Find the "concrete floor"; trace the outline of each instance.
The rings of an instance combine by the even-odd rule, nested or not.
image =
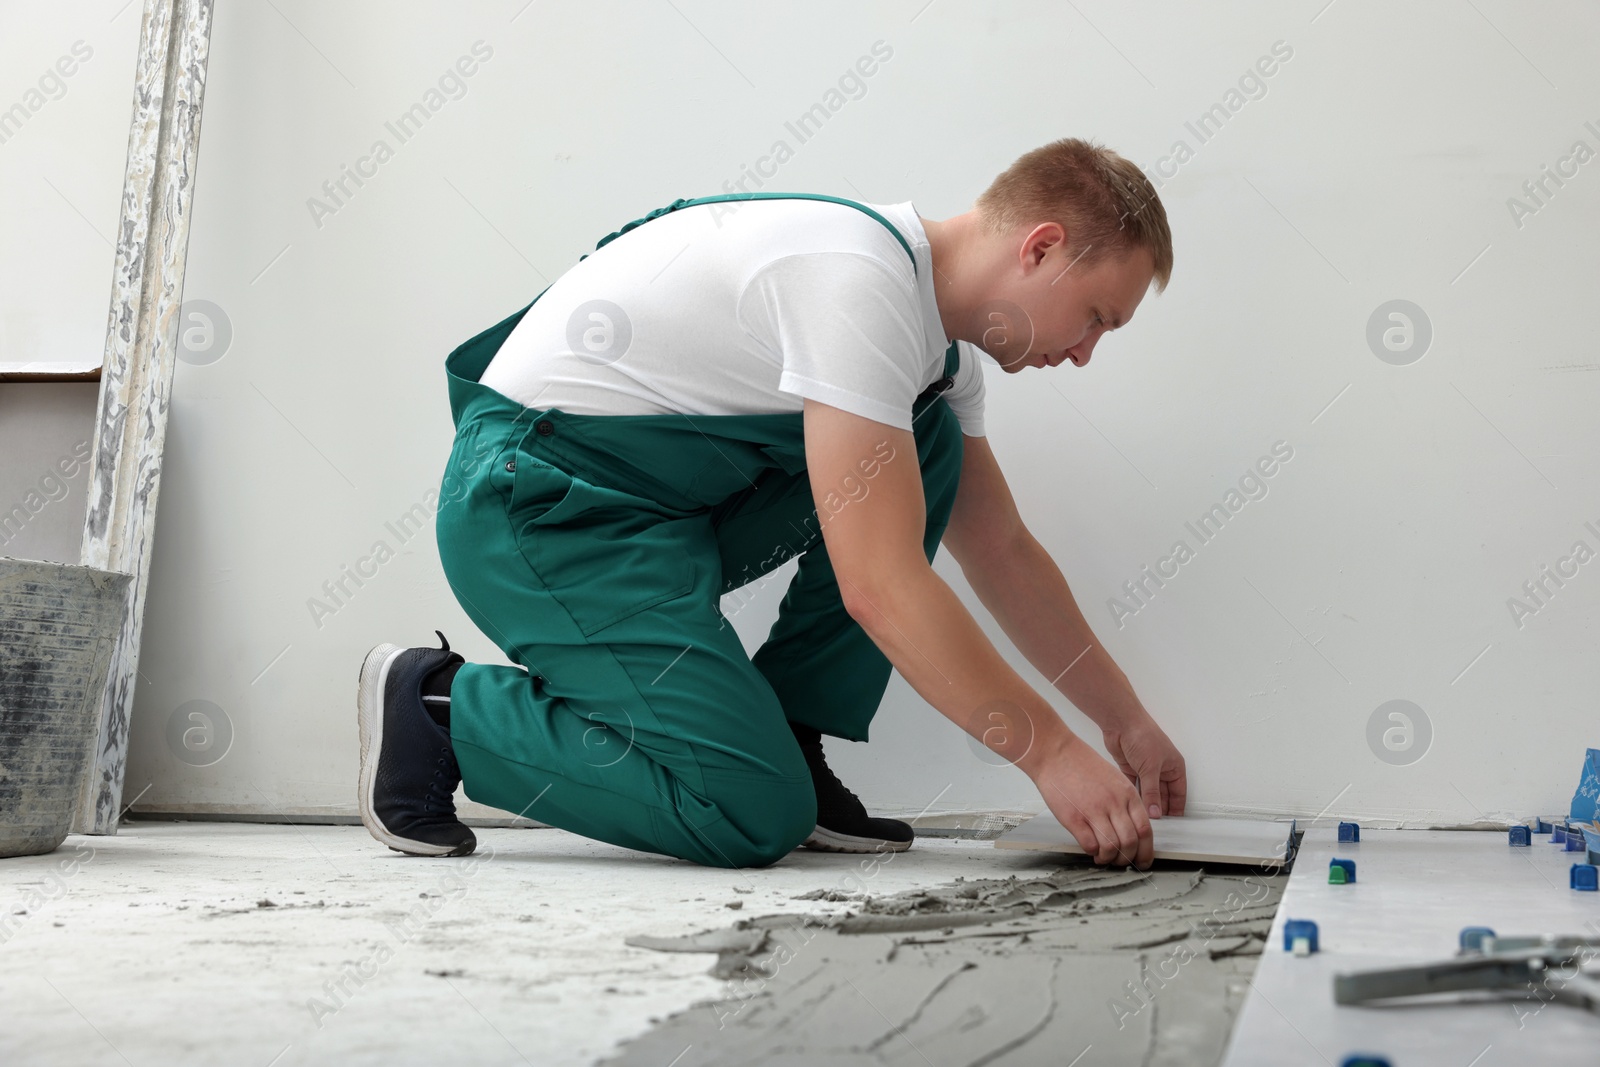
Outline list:
[[[437,860],[403,857],[376,844],[361,827],[135,822],[110,839],[73,836],[54,854],[0,862],[0,1064],[229,1064],[281,1067],[322,1063],[590,1065],[671,1013],[726,991],[708,972],[712,957],[629,948],[623,938],[636,934],[672,935],[725,925],[744,915],[842,912],[849,903],[794,897],[821,889],[886,894],[956,879],[1038,873],[1055,865],[1047,856],[994,849],[988,841],[921,838],[910,852],[882,859],[798,851],[770,869],[721,871],[615,848],[549,829],[482,829],[474,857]]]

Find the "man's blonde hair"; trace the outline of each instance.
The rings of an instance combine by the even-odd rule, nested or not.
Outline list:
[[[1153,255],[1156,290],[1163,291],[1170,278],[1173,261],[1172,238],[1164,209],[1152,183],[1135,164],[1105,147],[1079,138],[1067,138],[1039,147],[1021,156],[983,192],[975,203],[981,219],[990,233],[1005,233],[1021,225],[1054,221],[1066,229],[1073,260],[1087,267],[1113,254],[1144,247]]]

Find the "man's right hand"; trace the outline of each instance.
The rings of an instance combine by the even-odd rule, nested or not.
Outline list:
[[[1065,735],[1056,745],[1036,754],[1037,764],[1026,768],[1053,814],[1097,864],[1129,864],[1145,870],[1153,863],[1153,844],[1151,824],[1140,795],[1117,768],[1074,735],[1064,731]]]

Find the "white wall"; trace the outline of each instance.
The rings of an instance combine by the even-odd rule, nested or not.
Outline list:
[[[98,386],[92,382],[30,382],[0,384],[0,505],[0,556],[78,564],[87,500],[89,461],[92,455],[93,422]]]
[[[1165,175],[1161,189],[1176,233],[1176,276],[1086,368],[989,375],[992,441],[1032,528],[1059,561],[1097,631],[1188,757],[1196,809],[1237,809],[1450,822],[1563,808],[1594,730],[1600,562],[1586,565],[1520,626],[1506,602],[1580,540],[1600,551],[1600,440],[1593,328],[1600,162],[1586,164],[1535,213],[1514,221],[1506,201],[1580,140],[1600,149],[1600,78],[1590,56],[1600,17],[1590,4],[1334,2],[1168,5],[729,3],[246,4],[222,0],[215,23],[186,297],[222,308],[232,343],[178,368],[127,789],[143,809],[350,813],[357,754],[351,697],[361,653],[379,639],[421,644],[438,625],[472,658],[499,658],[457,608],[427,533],[400,545],[384,526],[436,486],[452,437],[441,361],[453,346],[522,305],[615,227],[679,196],[712,194],[783,137],[796,153],[767,187],[915,203],[930,218],[957,214],[1017,154],[1061,135],[1092,135]],[[964,737],[895,678],[870,746],[838,745],[835,762],[872,804],[899,809],[1041,807],[1020,773],[985,765]],[[1424,358],[1403,367],[1379,359],[1367,342],[1369,316],[1396,298],[1421,306],[1434,335]],[[795,147],[783,124],[815,102],[879,39],[894,55],[812,141]],[[182,762],[169,738],[175,713],[204,700],[232,726],[231,748],[210,767]],[[1410,763],[1369,744],[1369,720],[1388,700],[1414,701],[1432,727],[1425,755]],[[405,145],[385,129],[480,40],[494,53]],[[1280,441],[1293,455],[1207,545],[1186,529]],[[1278,43],[1293,55],[1203,144],[1186,128]],[[399,554],[320,627],[307,601],[381,538]],[[1146,605],[1118,625],[1107,603],[1182,538],[1196,552]],[[395,152],[337,212],[315,219],[307,201],[383,138]],[[752,647],[774,617],[777,584],[736,618]],[[937,565],[998,636],[946,556]],[[1182,138],[1193,158],[1160,164]]]
[[[48,6],[5,0],[0,3],[0,294],[0,372],[77,373],[99,367],[103,353],[132,94],[140,5],[123,6],[122,1]],[[0,555],[74,563],[79,560],[87,481],[86,454],[93,435],[98,387],[93,382],[0,382]]]
[[[103,353],[133,89],[134,70],[142,4],[121,1],[43,5],[16,0],[0,1],[0,182],[0,346],[0,370],[66,370],[98,367]]]

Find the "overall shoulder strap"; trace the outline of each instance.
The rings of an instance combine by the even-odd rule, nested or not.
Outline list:
[[[695,198],[679,198],[666,206],[655,210],[643,217],[630,222],[600,240],[596,246],[597,250],[618,237],[654,219],[685,207],[722,202],[770,199],[805,199],[830,202],[852,207],[870,216],[890,231],[911,259],[914,273],[917,269],[915,257],[909,244],[903,234],[881,214],[859,202],[823,194],[767,192],[724,194]]]

